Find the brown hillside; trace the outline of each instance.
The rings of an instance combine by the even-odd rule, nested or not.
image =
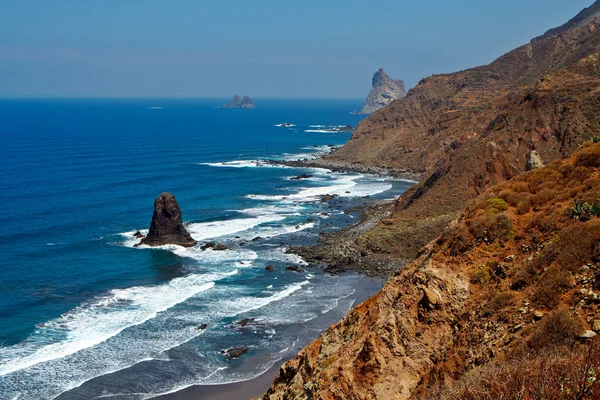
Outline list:
[[[425,179],[402,196],[397,202],[394,217],[381,222],[378,227],[361,238],[361,244],[374,251],[414,258],[418,249],[438,235],[448,222],[456,218],[468,203],[488,187],[508,179],[526,170],[532,151],[536,151],[546,163],[569,155],[586,139],[600,133],[600,53],[595,53],[580,60],[569,68],[560,69],[542,77],[535,84],[494,99],[484,112],[477,109],[465,110],[451,123],[444,126],[438,125],[431,139],[443,147],[438,158],[442,160]]]
[[[600,331],[600,222],[598,206],[589,205],[600,198],[600,144],[588,143],[574,156],[501,183],[484,192],[443,235],[425,247],[416,261],[393,277],[378,294],[357,307],[282,367],[265,399],[405,399],[412,398],[457,399],[503,398],[600,399],[600,384],[595,375],[600,367],[600,350],[585,344],[598,341],[577,338],[592,327]],[[575,199],[589,204],[571,212]]]

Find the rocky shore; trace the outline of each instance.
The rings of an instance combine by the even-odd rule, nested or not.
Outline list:
[[[397,257],[388,257],[383,254],[377,254],[370,251],[360,244],[358,240],[359,236],[373,228],[383,218],[390,216],[394,201],[377,201],[362,207],[353,208],[345,211],[350,212],[361,211],[360,221],[349,227],[327,234],[322,233],[317,246],[291,246],[287,252],[299,255],[309,263],[309,267],[322,267],[327,273],[341,273],[346,271],[353,270],[371,277],[376,276],[387,278],[409,263]]]
[[[340,161],[332,161],[325,158],[319,158],[317,159],[287,160],[270,160],[269,163],[275,165],[283,165],[298,168],[323,168],[331,170],[333,172],[354,172],[378,175],[385,177],[390,177],[418,182],[423,178],[423,174],[413,172],[406,170],[398,170],[390,167],[386,168],[372,166],[368,166],[355,163],[351,163]],[[332,147],[330,154],[337,150]]]

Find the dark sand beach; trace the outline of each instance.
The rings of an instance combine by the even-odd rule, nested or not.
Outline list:
[[[245,400],[261,398],[268,389],[276,375],[279,369],[288,359],[282,359],[263,374],[253,379],[240,382],[218,385],[196,385],[171,393],[156,397],[153,399],[168,400]],[[361,303],[380,290],[384,283],[383,278],[363,276],[358,282],[355,294],[354,307]],[[314,321],[317,323],[322,323],[324,319],[329,320],[327,326],[338,322],[337,314],[333,310],[319,317],[320,321]],[[298,346],[298,350],[306,344],[317,338],[312,338],[305,338]]]

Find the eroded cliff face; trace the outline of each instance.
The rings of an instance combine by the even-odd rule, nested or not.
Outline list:
[[[283,366],[264,399],[394,399],[427,398],[439,382],[460,378],[467,371],[495,360],[506,360],[523,351],[534,354],[548,348],[557,349],[563,342],[544,342],[553,335],[541,321],[563,310],[579,325],[563,337],[566,343],[587,330],[600,328],[600,282],[600,218],[575,216],[570,210],[574,198],[585,202],[600,198],[600,144],[588,144],[573,157],[522,175],[508,182],[495,186],[481,195],[440,238],[424,247],[415,261],[390,280],[379,293],[355,308],[340,322],[333,326]]]
[[[568,319],[574,328],[560,337],[571,342],[583,331],[600,328],[600,221],[597,217],[580,219],[570,211],[574,199],[592,204],[600,199],[600,146],[586,141],[600,135],[600,24],[589,17],[600,7],[600,1],[553,34],[547,34],[503,56],[488,66],[424,79],[407,96],[378,111],[359,124],[348,144],[322,161],[326,165],[361,165],[422,173],[425,178],[397,200],[392,215],[382,219],[374,229],[359,236],[355,243],[366,251],[388,257],[404,257],[415,261],[395,275],[378,294],[359,306],[283,366],[264,399],[393,399],[428,398],[438,383],[461,378],[468,371],[491,362],[509,359],[520,352],[539,352],[546,338],[554,336],[544,321],[547,317]]]
[[[437,236],[450,221],[457,217],[469,202],[488,187],[527,170],[531,152],[536,150],[544,165],[569,155],[589,136],[594,136],[599,128],[600,107],[596,93],[599,81],[600,23],[592,22],[557,35],[534,41],[509,53],[487,66],[452,74],[426,78],[405,97],[376,112],[358,125],[347,145],[320,161],[327,166],[361,165],[423,174],[423,180],[399,199],[393,217],[382,222],[371,232],[363,235],[357,241],[370,252],[414,259],[419,248]]]
[[[556,36],[534,41],[503,56],[489,65],[452,74],[432,76],[424,79],[403,98],[376,112],[359,124],[348,143],[325,159],[333,163],[358,164],[424,173],[432,170],[440,161],[447,159],[447,148],[454,140],[463,141],[474,138],[498,116],[496,106],[502,97],[528,86],[534,85],[544,76],[555,70],[572,65],[581,59],[599,51],[600,36],[597,23],[591,23]]]
[[[406,96],[406,92],[403,80],[394,80],[389,77],[383,68],[380,68],[374,75],[372,81],[372,88],[360,113],[363,114],[370,114],[386,106],[395,100]]]

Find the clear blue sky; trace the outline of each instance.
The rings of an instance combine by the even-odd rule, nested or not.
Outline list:
[[[382,65],[392,78],[405,80],[407,88],[415,85],[420,78],[436,73],[450,72],[488,63],[504,53],[567,21],[594,0],[372,0],[366,1],[340,0],[0,0],[0,96],[117,96],[229,97],[236,93],[261,97],[364,98],[369,91],[372,74]]]

